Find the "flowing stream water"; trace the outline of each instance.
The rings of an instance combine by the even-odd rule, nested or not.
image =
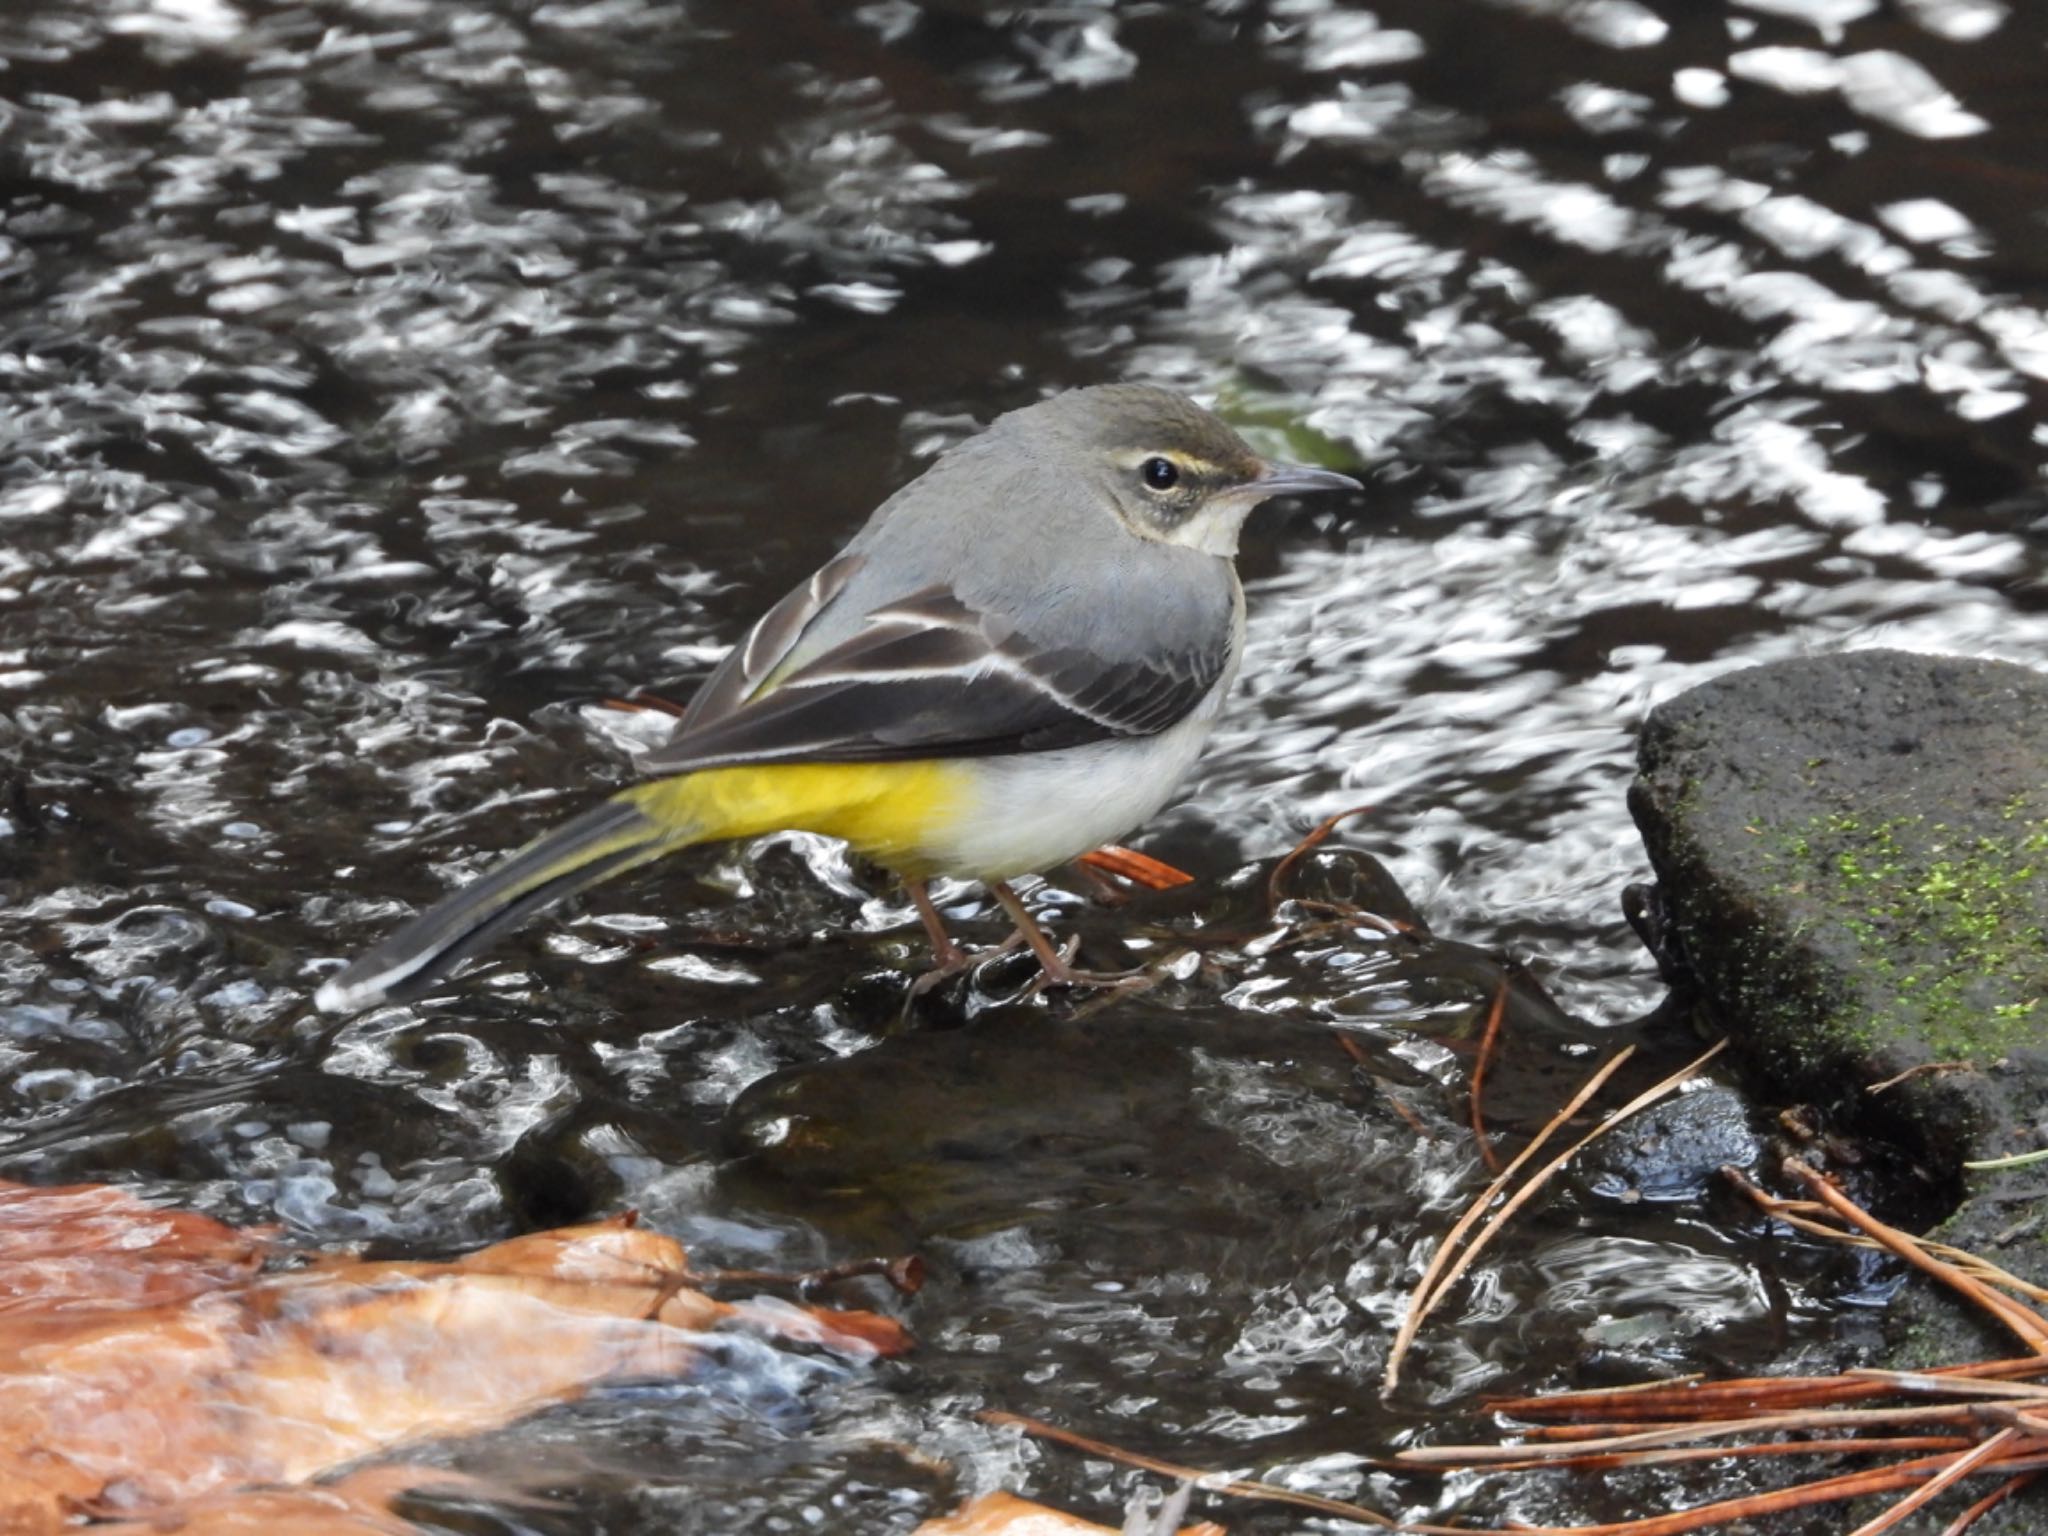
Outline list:
[[[1623,801],[1645,708],[1729,667],[1875,643],[2037,661],[2047,640],[2048,9],[2000,0],[1241,0],[979,4],[964,0],[13,0],[0,33],[0,1173],[38,1181],[109,1179],[319,1244],[430,1254],[631,1205],[710,1263],[785,1268],[919,1249],[933,1279],[898,1309],[923,1347],[887,1369],[745,1354],[687,1386],[607,1391],[441,1455],[561,1501],[421,1510],[451,1531],[905,1530],[964,1491],[1007,1485],[1103,1514],[1131,1476],[976,1423],[982,1407],[1031,1413],[1131,1447],[1438,1518],[1608,1518],[1696,1496],[1697,1480],[1427,1482],[1371,1465],[1403,1444],[1488,1433],[1483,1393],[1854,1356],[1874,1339],[1889,1274],[1765,1231],[1701,1173],[1665,1187],[1621,1153],[1541,1202],[1426,1334],[1402,1393],[1379,1400],[1388,1337],[1430,1244],[1484,1180],[1462,1099],[1476,1025],[1511,953],[1515,994],[1493,1112],[1512,1145],[1624,1038],[1669,1068],[1699,1047],[1677,1021],[1636,1024],[1663,992],[1618,903],[1646,866]],[[635,690],[681,699],[746,625],[942,446],[1053,387],[1146,378],[1216,398],[1268,448],[1353,469],[1367,495],[1269,508],[1246,537],[1252,640],[1239,692],[1187,795],[1135,842],[1198,877],[1187,893],[1100,908],[1064,879],[1042,897],[1106,959],[1188,950],[1153,992],[1094,1011],[1024,997],[1016,968],[906,1014],[918,930],[900,894],[831,844],[798,835],[686,856],[525,933],[429,1002],[335,1022],[309,1007],[317,979],[417,905],[621,781],[650,718],[600,707]],[[1321,818],[1358,805],[1299,891],[1422,913],[1439,944],[1263,906],[1271,864]],[[944,893],[968,933],[993,941],[1000,916],[969,887]],[[1301,1530],[1298,1514],[1231,1511],[1235,1530]]]

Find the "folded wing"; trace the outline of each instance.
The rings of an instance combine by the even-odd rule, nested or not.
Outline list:
[[[1205,644],[1182,644],[1139,659],[1110,660],[1079,646],[1047,646],[972,608],[950,589],[934,587],[879,609],[842,642],[782,674],[779,661],[847,579],[829,567],[772,611],[708,683],[670,741],[641,760],[644,772],[670,773],[738,763],[786,760],[854,762],[1029,752],[1157,733],[1183,719],[1208,695],[1228,666],[1230,634],[1224,626]]]

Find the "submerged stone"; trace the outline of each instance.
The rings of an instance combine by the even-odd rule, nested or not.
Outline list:
[[[1578,1171],[1594,1194],[1608,1199],[1683,1202],[1704,1200],[1724,1165],[1752,1169],[1763,1156],[1762,1144],[1751,1127],[1749,1102],[1730,1086],[1710,1084],[1656,1104],[1586,1150]]]

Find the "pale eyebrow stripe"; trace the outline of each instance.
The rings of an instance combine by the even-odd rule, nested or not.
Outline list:
[[[1174,448],[1157,448],[1121,451],[1112,459],[1120,468],[1135,469],[1151,458],[1164,456],[1184,470],[1198,477],[1221,478],[1226,472],[1223,466],[1211,460]]]

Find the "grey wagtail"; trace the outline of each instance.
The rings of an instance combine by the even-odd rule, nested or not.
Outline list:
[[[1247,513],[1273,495],[1363,487],[1335,471],[1266,461],[1213,414],[1159,387],[1111,385],[1075,390],[1002,416],[886,500],[844,550],[766,612],[693,698],[668,741],[639,760],[651,781],[617,792],[412,919],[318,988],[316,1005],[337,1014],[416,995],[459,962],[537,911],[632,867],[689,846],[795,828],[832,836],[903,878],[943,971],[963,963],[925,889],[933,876],[970,878],[988,885],[1056,984],[1103,979],[1070,968],[1006,881],[1056,866],[1134,829],[1163,806],[1200,753],[1241,660],[1245,600],[1233,563]]]

